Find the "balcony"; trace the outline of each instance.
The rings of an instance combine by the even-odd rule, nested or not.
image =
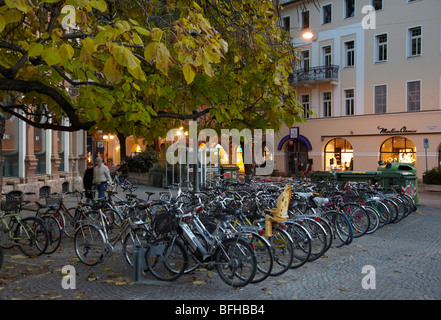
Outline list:
[[[304,69],[295,70],[290,76],[289,80],[290,84],[295,85],[313,85],[321,83],[330,83],[336,85],[338,81],[339,77],[339,66],[335,65],[328,66],[321,66]]]

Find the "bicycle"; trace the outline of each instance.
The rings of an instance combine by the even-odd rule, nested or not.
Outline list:
[[[112,173],[111,175],[112,179],[109,184],[112,189],[112,191],[117,191],[118,187],[121,187],[123,191],[128,191],[133,192],[138,189],[138,180],[132,177],[124,177],[123,181],[121,182],[118,175],[116,173]]]
[[[47,229],[43,220],[36,217],[31,217],[21,218],[19,213],[22,203],[22,199],[12,194],[5,194],[6,200],[1,202],[0,225],[1,246],[6,249],[14,246],[18,246],[19,250],[24,254],[30,257],[34,257],[39,256],[44,253],[47,248],[49,241],[49,237]]]
[[[154,224],[156,233],[165,235],[150,243],[145,254],[145,264],[150,273],[158,279],[165,281],[173,281],[183,275],[188,265],[188,249],[191,256],[201,264],[214,265],[222,281],[233,287],[244,287],[253,280],[257,270],[256,256],[253,249],[243,237],[233,233],[227,235],[222,230],[221,225],[225,215],[214,215],[217,222],[216,227],[213,233],[205,233],[200,234],[205,240],[203,244],[184,220],[193,214],[180,214],[175,204],[170,211],[165,211],[157,215]]]
[[[94,212],[99,216],[99,220],[85,222],[80,225],[75,232],[74,237],[74,249],[76,254],[80,261],[89,266],[93,266],[104,261],[104,259],[113,256],[115,245],[121,240],[123,244],[123,252],[128,265],[133,266],[132,255],[135,249],[147,245],[154,236],[138,222],[133,222],[129,215],[122,222],[117,233],[113,239],[109,239],[108,226],[108,222],[101,208],[94,207]]]

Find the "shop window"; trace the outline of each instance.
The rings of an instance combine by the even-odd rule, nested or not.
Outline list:
[[[353,170],[353,148],[351,144],[345,139],[336,138],[331,140],[326,144],[325,149],[325,170],[330,171],[349,171]]]
[[[18,137],[19,133],[18,126],[18,118],[14,117],[10,115],[6,115],[0,114],[0,116],[5,117],[5,132],[3,136],[2,145],[3,169],[3,177],[18,177],[18,159],[19,141]]]
[[[45,174],[46,172],[46,134],[45,130],[38,128],[34,128],[34,153],[38,161],[37,166],[35,172],[35,174]]]
[[[386,140],[382,145],[380,149],[380,159],[384,164],[395,162],[406,163],[410,163],[416,166],[416,149],[414,143],[406,138],[402,137],[393,137]]]

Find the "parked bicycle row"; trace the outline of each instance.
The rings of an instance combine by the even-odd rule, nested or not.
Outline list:
[[[289,181],[279,184],[263,182],[251,179],[249,183],[228,183],[222,179],[214,179],[210,188],[201,192],[184,191],[178,186],[177,193],[167,192],[159,194],[159,200],[149,201],[153,193],[147,192],[147,201],[140,199],[136,194],[128,193],[124,196],[108,189],[106,198],[87,203],[83,193],[77,191],[70,194],[78,196],[78,204],[67,209],[61,195],[53,195],[44,205],[37,201],[36,217],[31,221],[45,221],[36,229],[32,223],[29,229],[23,227],[20,211],[26,202],[20,197],[14,203],[15,212],[3,210],[6,214],[2,215],[2,246],[9,241],[25,253],[23,242],[27,242],[33,250],[30,256],[46,253],[55,254],[64,236],[73,238],[76,256],[86,265],[96,265],[113,254],[115,246],[121,242],[123,255],[130,266],[139,267],[138,261],[142,260],[143,270],[161,280],[172,281],[202,266],[214,268],[224,282],[231,286],[238,287],[263,281],[270,276],[276,276],[318,259],[332,247],[339,247],[350,244],[354,238],[373,233],[388,223],[396,223],[417,209],[411,197],[373,186],[356,183],[348,183],[343,186],[324,182],[317,184]]]

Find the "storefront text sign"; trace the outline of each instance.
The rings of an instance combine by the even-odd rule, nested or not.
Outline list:
[[[393,128],[391,129],[385,128],[378,126],[378,130],[380,130],[380,134],[398,134],[411,133],[415,133],[418,131],[416,130],[411,130],[404,126],[399,129]]]

